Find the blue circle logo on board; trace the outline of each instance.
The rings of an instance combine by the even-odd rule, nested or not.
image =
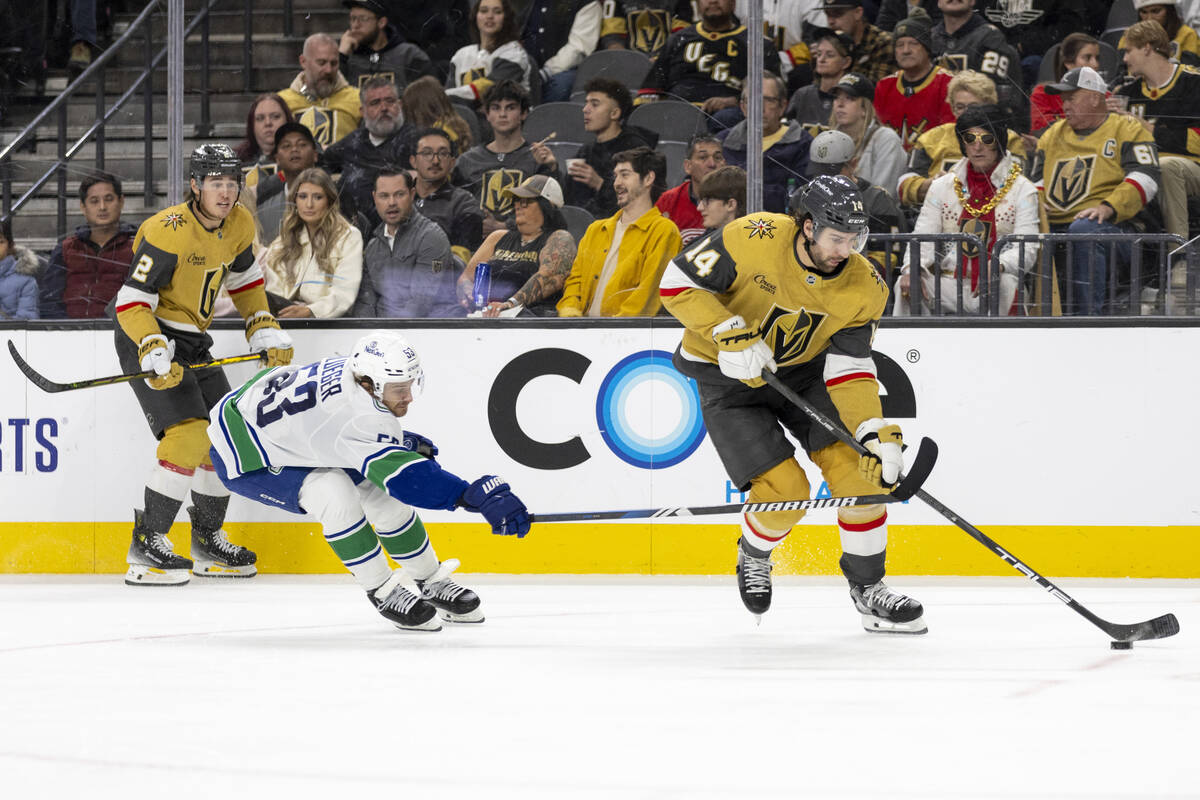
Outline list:
[[[645,350],[628,356],[614,366],[604,378],[596,400],[597,424],[608,447],[623,461],[642,469],[661,469],[677,464],[689,457],[706,437],[706,431],[701,417],[699,396],[695,383],[677,371],[671,363],[672,353],[660,350]]]

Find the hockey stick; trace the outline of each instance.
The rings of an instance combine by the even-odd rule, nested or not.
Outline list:
[[[156,377],[156,373],[152,370],[130,374],[121,374],[112,376],[65,383],[53,382],[37,372],[21,357],[12,341],[8,340],[9,352],[17,366],[35,386],[48,393],[52,393],[103,386]],[[263,353],[252,353],[211,360],[194,364],[180,364],[183,369],[190,370],[221,366],[260,359]]]
[[[898,483],[890,494],[881,494],[799,500],[702,506],[546,514],[531,515],[531,522],[561,522],[612,519],[656,518],[818,509],[905,502],[915,494],[928,476],[936,462],[938,452],[936,444],[931,439],[923,439],[909,471]]]
[[[918,488],[915,495],[952,523],[989,549],[1007,563],[1111,637],[1114,649],[1126,649],[1135,641],[1167,638],[1179,633],[1179,623],[1174,614],[1169,613],[1153,619],[1133,624],[1118,624],[1106,621],[1087,609],[1050,581],[922,489]],[[866,448],[844,429],[787,386],[769,370],[763,370],[762,378],[784,397],[802,410],[823,428],[861,455],[868,454]]]

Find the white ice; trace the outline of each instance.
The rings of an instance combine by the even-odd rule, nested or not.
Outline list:
[[[865,798],[875,800],[922,798],[1200,798],[1200,638],[1200,583],[1182,581],[1061,581],[1063,587],[1097,614],[1115,622],[1135,622],[1173,611],[1183,627],[1180,636],[1112,652],[1105,634],[1026,581],[1014,579],[891,579],[924,602],[931,633],[922,637],[865,634],[840,579],[778,579],[774,605],[759,627],[741,606],[732,578],[461,577],[483,595],[487,622],[433,633],[400,633],[381,619],[348,577],[270,577],[166,589],[125,587],[118,577],[8,576],[0,580],[0,797],[274,797],[505,798]]]

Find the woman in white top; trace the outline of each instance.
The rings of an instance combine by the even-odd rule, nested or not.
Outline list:
[[[536,102],[540,97],[540,87],[535,86],[537,79],[536,65],[521,44],[519,21],[510,0],[475,0],[468,21],[474,44],[459,49],[451,58],[451,66],[447,81],[447,95],[478,103],[491,86],[504,80],[512,80],[522,85]]]
[[[338,193],[330,176],[321,168],[310,168],[299,173],[291,183],[288,205],[279,236],[257,257],[264,275],[266,288],[273,302],[286,301],[276,315],[281,318],[315,317],[320,318],[340,317],[348,312],[356,299],[362,274],[362,235],[339,213]]]
[[[932,243],[920,245],[920,267],[923,314],[934,309],[935,291],[940,288],[939,313],[957,313],[960,290],[964,313],[989,313],[980,307],[984,274],[991,275],[990,264],[995,244],[1000,238],[1012,234],[1039,234],[1039,196],[1033,183],[1021,173],[1020,159],[1007,152],[1008,133],[1004,112],[996,105],[969,106],[958,118],[954,128],[964,155],[952,170],[932,181],[912,233],[960,233],[976,235],[985,247],[983,254],[969,251],[962,245],[936,246]],[[1019,313],[1015,301],[1017,287],[1026,273],[1036,270],[1039,250],[1036,242],[1027,242],[1024,248],[1015,243],[1006,244],[999,254],[999,285],[990,287],[992,292],[1000,292],[997,307],[1001,316]],[[908,249],[897,285],[895,315],[911,314],[911,255]]]
[[[874,83],[859,73],[846,73],[834,87],[833,112],[829,126],[850,136],[855,144],[855,156],[859,159],[855,175],[885,189],[891,197],[896,198],[898,179],[908,161],[901,138],[892,128],[880,124],[876,121],[873,101]]]

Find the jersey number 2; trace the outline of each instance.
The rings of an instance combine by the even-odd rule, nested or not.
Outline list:
[[[273,377],[268,382],[268,390],[257,406],[257,426],[264,427],[281,419],[286,415],[291,415],[315,407],[317,394],[317,382],[312,380],[296,386],[289,392],[283,392],[293,385],[302,370],[295,370]]]

